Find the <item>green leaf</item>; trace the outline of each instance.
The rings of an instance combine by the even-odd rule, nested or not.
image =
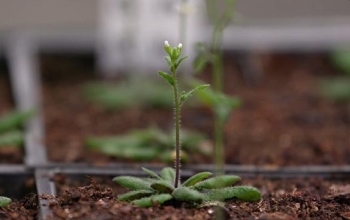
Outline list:
[[[160,181],[155,181],[151,184],[151,188],[160,193],[171,193],[174,189],[175,188],[166,181],[164,180],[158,180]]]
[[[171,184],[174,184],[175,182],[175,170],[172,168],[170,167],[166,167],[162,169],[161,174],[162,179],[166,181]]]
[[[202,53],[203,54],[198,55],[194,61],[193,66],[194,64],[194,69],[195,73],[197,73],[202,72],[209,62],[208,56],[206,54]]]
[[[3,196],[0,196],[0,207],[4,207],[10,204],[12,201],[11,199]]]
[[[180,105],[182,105],[194,92],[198,91],[203,90],[210,86],[209,84],[205,84],[203,85],[197,86],[197,87],[188,92],[182,92],[180,98]]]
[[[24,135],[19,131],[10,131],[12,132],[8,132],[1,134],[0,135],[0,147],[3,146],[10,146],[21,147],[24,141]]]
[[[230,186],[236,182],[240,180],[240,177],[235,175],[223,175],[221,176],[217,176],[203,181],[199,182],[192,186],[197,190],[208,189],[216,189],[225,187]]]
[[[210,172],[200,172],[202,173],[198,173],[194,175],[188,179],[183,183],[183,186],[192,186],[199,182],[200,181],[207,178],[213,174]]]
[[[331,59],[336,67],[347,74],[350,74],[350,52],[345,50],[336,50],[338,51],[334,51],[331,55]]]
[[[166,56],[165,59],[168,65],[168,68],[171,69],[172,67],[172,62],[170,57],[168,56]]]
[[[136,200],[135,199],[132,203],[137,206],[142,207],[149,207],[154,206],[158,204],[163,204],[163,203],[172,199],[172,196],[169,194],[157,194],[159,195],[155,195],[148,197]]]
[[[157,179],[161,180],[162,179],[158,174],[153,171],[146,168],[142,167],[142,170],[148,174],[150,176]]]
[[[18,112],[13,112],[6,115],[0,118],[0,133],[12,130],[24,125],[24,123],[34,116],[35,112],[36,111],[30,110],[32,111]]]
[[[197,202],[201,202],[203,199],[203,195],[199,192],[195,190],[191,189],[187,187],[178,187],[173,191],[172,195],[176,200],[181,201],[191,202],[192,201]]]
[[[175,65],[176,70],[184,60],[188,58],[188,56],[187,56],[180,58],[180,59]]]
[[[121,176],[113,178],[113,181],[126,188],[133,190],[152,190],[151,186],[150,188],[150,183],[140,178],[129,176]]]
[[[155,192],[152,190],[137,190],[135,191],[131,191],[129,192],[118,196],[118,201],[131,201],[142,198],[148,196],[152,195]]]
[[[255,202],[260,200],[261,196],[259,190],[253,187],[247,186],[237,186],[233,187],[227,187],[225,188],[208,190],[205,194],[205,201],[210,201],[208,202],[215,201],[224,201],[224,200],[236,198],[242,201],[249,202]]]
[[[158,74],[160,76],[172,86],[173,86],[175,85],[175,81],[173,77],[170,75],[162,71],[159,71]]]

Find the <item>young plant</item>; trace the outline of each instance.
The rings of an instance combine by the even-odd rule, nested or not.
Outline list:
[[[32,111],[27,111],[25,112],[13,112],[6,115],[0,118],[0,147],[6,147],[11,146],[20,147],[23,143],[24,140],[24,136],[20,129],[34,114],[34,112]]]
[[[175,160],[175,169],[167,167],[163,168],[160,175],[143,167],[143,169],[151,178],[145,179],[129,176],[122,176],[112,179],[118,184],[131,190],[133,190],[123,195],[119,196],[119,201],[124,201],[131,202],[137,206],[146,207],[153,206],[159,204],[163,204],[168,201],[189,204],[196,207],[204,206],[207,204],[217,204],[228,199],[237,198],[244,201],[259,201],[261,196],[260,193],[256,188],[247,186],[240,186],[232,187],[232,184],[241,179],[237,176],[233,175],[222,175],[207,179],[213,174],[209,172],[202,172],[194,175],[181,184],[180,179],[180,108],[185,101],[196,91],[205,89],[209,85],[200,85],[188,92],[183,92],[179,94],[176,71],[181,63],[186,57],[181,57],[182,44],[177,47],[172,48],[166,40],[164,48],[168,55],[166,59],[171,74],[160,71],[158,73],[164,80],[170,84],[173,89],[175,106],[175,149],[176,153]]]
[[[214,162],[216,166],[216,174],[223,174],[224,158],[224,140],[223,127],[228,117],[223,117],[221,110],[225,110],[232,109],[238,105],[230,105],[230,103],[236,102],[235,98],[229,101],[230,97],[224,95],[223,90],[223,72],[222,38],[224,30],[231,21],[233,17],[235,2],[234,0],[217,1],[215,0],[206,0],[208,17],[213,25],[212,37],[210,44],[198,43],[198,50],[199,53],[194,63],[195,72],[201,72],[208,63],[212,65],[213,90],[212,94],[220,99],[224,99],[228,105],[215,104],[214,102],[209,105],[213,107],[214,113]],[[222,6],[221,2],[225,2]],[[209,96],[205,94],[202,96]],[[202,93],[208,93],[207,91]]]
[[[124,176],[116,177],[112,180],[120,185],[133,191],[118,196],[118,200],[128,202],[141,207],[148,207],[163,204],[168,201],[174,204],[179,203],[183,203],[190,206],[201,207],[208,205],[219,205],[226,200],[235,198],[247,202],[254,202],[259,201],[261,197],[260,193],[256,188],[248,186],[231,186],[235,183],[240,180],[240,177],[233,175],[225,175],[209,178],[213,174],[209,172],[202,172],[194,175],[181,184],[174,188],[174,183],[177,182],[174,169],[168,167],[162,169],[160,175],[146,168],[141,169],[151,177],[147,178],[141,178],[129,176]]]
[[[166,163],[170,163],[174,161],[173,155],[174,151],[172,147],[174,140],[173,132],[166,133],[160,129],[155,127],[148,127],[150,128],[139,130],[134,130],[124,135],[109,137],[90,137],[85,140],[85,144],[89,149],[98,151],[109,156],[137,161],[141,161],[160,160]],[[195,153],[207,156],[211,155],[212,147],[202,148],[204,142],[209,142],[203,134],[192,131],[186,130],[182,132],[182,152],[181,150],[182,158],[187,162],[190,158],[186,155]]]

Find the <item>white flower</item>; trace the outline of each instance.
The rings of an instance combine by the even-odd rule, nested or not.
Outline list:
[[[182,44],[180,43],[178,46],[178,48],[182,49],[180,48],[182,48]]]
[[[167,48],[168,47],[170,46],[167,40],[164,42],[164,44]]]

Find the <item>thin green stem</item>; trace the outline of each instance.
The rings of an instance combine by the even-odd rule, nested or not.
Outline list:
[[[181,162],[180,153],[181,149],[180,134],[180,107],[179,102],[178,87],[176,71],[172,71],[173,77],[175,82],[173,88],[174,94],[175,112],[174,110],[175,118],[175,149],[176,153],[175,160],[175,180],[174,187],[177,188],[180,180],[180,170]]]

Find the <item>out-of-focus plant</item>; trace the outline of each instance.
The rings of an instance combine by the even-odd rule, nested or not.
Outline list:
[[[319,88],[322,95],[331,100],[338,103],[350,102],[350,51],[337,50],[331,54],[331,60],[336,68],[343,72],[343,73],[347,75],[326,79],[321,80]]]
[[[9,205],[12,201],[10,198],[2,196],[0,196],[0,208],[7,207],[5,206]]]
[[[223,32],[232,20],[234,14],[235,2],[234,0],[217,1],[218,0],[206,0],[208,16],[213,26],[211,42],[207,44],[203,43],[198,43],[197,47],[198,51],[198,55],[194,63],[195,72],[200,72],[205,68],[207,64],[211,64],[212,68],[212,77],[213,81],[212,90],[201,91],[202,100],[204,101],[212,107],[214,111],[214,152],[215,156],[214,159],[217,174],[221,174],[223,172],[224,160],[224,136],[223,127],[228,118],[229,114],[234,108],[239,106],[239,102],[237,98],[232,98],[224,94],[223,89],[223,76],[224,72],[223,67],[222,40]]]
[[[21,147],[24,141],[24,136],[21,130],[22,126],[34,115],[34,111],[27,111],[25,112],[13,112],[6,115],[0,118],[0,147],[6,147],[10,146],[15,147]]]
[[[84,94],[86,99],[102,107],[107,110],[111,110],[124,109],[132,107],[153,108],[170,108],[173,104],[172,100],[169,100],[169,96],[171,96],[171,91],[166,90],[166,85],[160,83],[158,79],[155,79],[151,77],[133,77],[121,82],[117,83],[95,82],[91,82],[85,85],[83,89]],[[146,85],[147,90],[143,89]]]
[[[85,142],[87,147],[92,150],[96,150],[110,156],[139,161],[146,161],[159,159],[166,163],[170,163],[174,161],[174,150],[172,146],[174,142],[174,137],[173,132],[169,133],[164,132],[158,128],[152,127],[142,130],[135,130],[130,132],[125,135],[101,138],[102,137],[93,137],[87,138]],[[184,163],[191,159],[187,156],[194,153],[206,156],[210,156],[212,152],[211,146],[207,144],[209,142],[203,134],[194,131],[182,130],[182,150],[181,152]]]

